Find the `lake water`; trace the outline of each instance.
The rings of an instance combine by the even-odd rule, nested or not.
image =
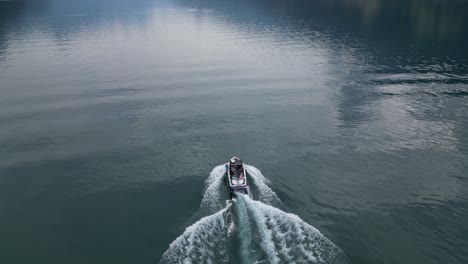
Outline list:
[[[247,263],[257,260],[261,263],[310,262],[338,253],[346,263],[468,263],[468,2],[453,0],[296,0],[170,0],[160,1],[138,0],[21,0],[0,2],[0,263],[142,263],[175,262],[187,257],[193,262],[205,262],[214,255],[214,262]],[[233,156],[240,156],[250,167],[254,200],[240,196],[235,204],[224,209],[225,187],[218,185],[224,162]],[[225,235],[223,227],[226,213],[233,210],[247,225],[237,225],[236,239]],[[308,260],[300,255],[311,253]]]

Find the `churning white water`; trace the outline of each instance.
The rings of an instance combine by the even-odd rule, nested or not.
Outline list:
[[[219,211],[225,206],[225,201],[227,198],[227,186],[223,185],[226,170],[224,164],[214,167],[209,176],[205,182],[205,190],[201,204],[201,208],[207,210],[212,213]],[[262,174],[260,170],[253,166],[244,164],[247,172],[249,185],[254,187],[257,195],[255,198],[264,203],[272,205],[280,205],[281,201],[273,190],[268,186],[272,183]]]
[[[229,208],[229,204],[227,207],[212,215],[205,217],[186,229],[184,233],[171,243],[168,250],[164,253],[160,263],[227,263],[228,261],[228,255],[226,251],[227,235],[223,214],[224,215]]]
[[[281,201],[269,186],[270,182],[258,169],[246,164],[248,175],[257,188],[259,202],[246,195],[236,193],[234,201],[226,205],[223,194],[228,191],[223,184],[225,169],[224,164],[214,168],[206,181],[206,189],[202,201],[201,208],[218,212],[205,217],[186,229],[183,234],[170,244],[169,248],[163,255],[161,263],[318,263],[348,263],[346,256],[339,248],[326,238],[315,228],[305,222],[296,215],[284,212],[266,203],[274,204]]]
[[[237,195],[235,207],[242,207],[246,209],[250,224],[254,244],[260,245],[260,249],[254,257],[257,263],[335,263],[337,259],[346,260],[344,254],[339,248],[326,238],[315,228],[305,222],[296,215],[284,212],[276,208],[251,199],[245,195]]]
[[[276,194],[269,186],[271,183],[261,172],[260,170],[253,166],[245,164],[245,167],[247,171],[248,175],[253,182],[257,189],[258,193],[258,200],[266,204],[274,205],[278,205],[282,203]]]
[[[205,182],[205,188],[206,188],[201,204],[201,208],[207,209],[211,212],[216,212],[223,208],[225,204],[226,196],[227,187],[223,188],[223,182],[226,170],[225,168],[225,164],[221,164],[223,165],[216,166],[211,172],[209,176]]]

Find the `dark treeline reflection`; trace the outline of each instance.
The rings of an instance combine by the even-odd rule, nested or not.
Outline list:
[[[7,33],[18,35],[26,34],[38,30],[53,37],[58,40],[73,37],[73,34],[85,29],[94,29],[111,24],[115,20],[127,21],[143,24],[147,19],[151,10],[156,6],[165,6],[171,1],[133,0],[82,0],[78,1],[58,0],[13,0],[11,1],[0,1],[0,59],[2,54],[6,50],[9,37]]]
[[[231,15],[236,13],[240,16],[252,18],[269,16],[273,19],[313,20],[327,23],[329,29],[341,30],[386,46],[406,46],[410,45],[435,49],[446,54],[458,56],[466,56],[467,52],[464,48],[468,43],[468,34],[466,14],[468,14],[468,2],[456,0],[441,1],[437,0],[234,0],[165,0],[161,1],[143,0],[83,0],[79,1],[57,0],[15,0],[6,2],[0,1],[0,24],[3,25],[8,22],[12,22],[24,13],[42,15],[88,14],[115,11],[130,12],[135,9],[149,9],[158,6],[180,5],[195,8],[202,8],[222,10]]]
[[[163,6],[170,2],[170,0],[157,1],[147,0],[138,0],[134,1],[128,0],[82,0],[78,1],[60,0],[13,0],[9,1],[0,1],[0,27],[11,26],[20,26],[23,24],[28,24],[29,20],[38,18],[45,19],[59,19],[63,21],[67,19],[70,15],[85,15],[108,14],[117,13],[121,14],[126,12],[130,14],[135,10],[150,10],[155,6]],[[86,22],[92,20],[92,18],[85,21]]]
[[[454,0],[450,1],[428,0],[295,0],[291,1],[281,0],[241,0],[235,1],[219,0],[176,0],[182,3],[201,8],[210,8],[217,6],[229,12],[233,10],[226,10],[226,5],[254,15],[270,15],[277,18],[286,19],[314,20],[331,24],[338,29],[346,30],[346,33],[351,33],[366,39],[374,40],[385,45],[407,46],[408,44],[421,46],[427,48],[443,49],[452,55],[466,55],[466,49],[462,48],[468,43],[467,21],[465,17],[468,12],[468,2]]]

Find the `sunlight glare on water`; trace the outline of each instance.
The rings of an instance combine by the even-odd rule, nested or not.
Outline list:
[[[468,48],[468,3],[456,0],[257,0],[162,0],[13,0],[0,3],[0,263],[150,263],[160,259],[173,241],[201,219],[225,208],[224,185],[217,180],[223,169],[215,167],[235,155],[251,165],[252,187],[254,212],[263,212],[258,202],[295,215],[318,230],[348,257],[352,263],[468,263],[468,257],[468,176]],[[247,261],[256,254],[237,255],[235,261]]]

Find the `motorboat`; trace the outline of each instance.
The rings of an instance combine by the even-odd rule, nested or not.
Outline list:
[[[245,168],[243,165],[242,160],[237,157],[232,157],[226,165],[226,175],[229,188],[229,195],[231,200],[232,200],[234,192],[239,192],[245,194],[249,194],[248,186],[247,181],[247,176]]]

